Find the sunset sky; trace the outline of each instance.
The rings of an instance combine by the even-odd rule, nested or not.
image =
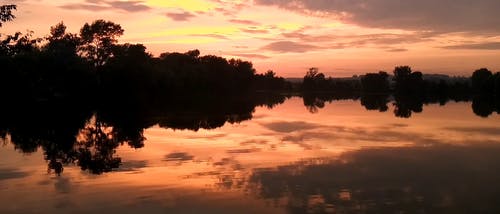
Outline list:
[[[319,67],[320,71],[330,76],[348,76],[381,70],[391,71],[395,65],[408,65],[425,73],[443,73],[455,75],[469,75],[477,68],[486,67],[494,71],[500,71],[500,0],[288,0],[139,0],[131,1],[109,0],[0,0],[0,4],[17,4],[19,9],[13,13],[18,17],[12,22],[5,23],[0,30],[1,34],[11,34],[17,31],[34,30],[36,36],[46,36],[51,26],[63,20],[70,32],[77,33],[83,24],[98,19],[103,19],[119,23],[126,31],[120,42],[143,43],[154,56],[164,52],[185,52],[192,49],[199,49],[203,55],[214,54],[230,58],[234,57],[252,61],[259,73],[271,69],[284,77],[301,77],[309,67]]]

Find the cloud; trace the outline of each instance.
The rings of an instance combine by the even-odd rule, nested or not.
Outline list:
[[[250,25],[260,25],[260,23],[253,21],[249,20],[237,19],[230,19],[229,22],[237,24]]]
[[[320,30],[321,26],[305,26],[302,28],[297,30],[281,33],[281,36],[286,40],[316,45],[318,48],[327,49],[361,48],[376,48],[391,52],[400,52],[407,51],[407,49],[401,48],[408,44],[414,44],[437,41],[442,34],[439,32],[419,31],[395,33],[381,33],[349,34],[341,34],[336,30],[328,32],[317,33],[316,30]]]
[[[448,49],[463,49],[482,50],[500,50],[500,42],[487,42],[483,43],[465,44],[446,46],[445,46],[441,48]]]
[[[239,154],[252,153],[259,152],[262,150],[258,148],[251,148],[249,149],[237,149],[227,150],[226,152],[230,154]]]
[[[323,126],[317,124],[309,123],[301,121],[293,121],[289,122],[274,122],[262,124],[261,125],[273,131],[278,132],[287,133],[291,132],[300,131],[318,128]]]
[[[93,11],[114,10],[118,10],[128,12],[140,12],[150,10],[151,8],[145,5],[143,1],[118,1],[98,0],[87,0],[83,3],[68,4],[60,6],[61,8],[73,10],[86,10]]]
[[[280,34],[285,38],[299,40],[305,42],[312,42],[316,43],[321,42],[330,42],[335,41],[338,46],[350,47],[354,47],[365,46],[370,44],[377,45],[384,45],[405,44],[432,41],[434,36],[440,35],[439,33],[423,32],[401,33],[378,33],[366,34],[344,35],[336,35],[335,33],[325,34],[315,34],[307,33],[306,28]]]
[[[226,36],[218,34],[191,34],[188,36],[201,37],[207,37],[226,40],[228,39]]]
[[[100,5],[88,4],[66,4],[68,5],[59,6],[62,8],[72,10],[82,10],[97,11],[101,11],[111,9],[110,7]]]
[[[271,51],[284,53],[286,52],[290,52],[301,53],[316,50],[321,49],[321,47],[313,45],[306,44],[289,41],[277,41],[279,42],[274,42],[267,45],[261,48],[261,49],[265,50],[269,50]]]
[[[395,48],[393,49],[389,49],[385,51],[392,52],[405,52],[409,50],[405,48]]]
[[[243,28],[239,30],[246,33],[255,34],[265,34],[269,32],[268,30],[263,29],[259,29],[245,28],[247,29]]]
[[[373,0],[369,1],[363,0],[254,0],[256,5],[275,6],[302,13],[332,17],[341,20],[346,23],[350,23],[362,26],[369,27],[392,29],[425,30],[451,32],[500,32],[500,19],[498,19],[498,12],[500,9],[500,1],[496,0],[478,0],[474,1],[466,0],[445,1],[425,0],[413,1],[415,0]]]
[[[264,55],[258,54],[242,53],[230,53],[229,55],[238,57],[247,58],[265,59],[269,59],[271,57]]]
[[[250,47],[248,46],[241,45],[237,45],[232,47],[240,49],[246,49]]]
[[[135,12],[146,11],[150,9],[151,8],[143,4],[143,2],[139,1],[109,1],[111,2],[106,2],[114,8],[120,9],[129,12]]]
[[[189,12],[185,11],[183,12],[172,12],[166,13],[166,16],[170,18],[175,21],[187,21],[192,18],[196,17],[197,16]]]

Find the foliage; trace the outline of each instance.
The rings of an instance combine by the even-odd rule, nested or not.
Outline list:
[[[117,42],[117,37],[123,35],[124,31],[119,24],[116,24],[112,22],[103,20],[97,20],[90,24],[86,23],[80,30],[81,45],[79,49],[84,56],[97,67],[103,66],[112,56],[112,51],[113,47]]]
[[[382,71],[378,72],[380,73],[368,73],[364,75],[361,79],[362,90],[365,92],[373,92],[384,93],[389,92],[390,88],[389,82],[388,79],[389,76],[386,72]]]
[[[0,27],[2,27],[2,24],[5,22],[13,20],[15,17],[12,13],[12,11],[17,9],[17,6],[15,5],[0,5]]]
[[[424,84],[423,75],[420,71],[413,72],[410,66],[397,66],[394,70],[394,80],[396,85],[395,88],[396,92],[404,94],[419,94],[423,93],[422,89],[424,89]]]

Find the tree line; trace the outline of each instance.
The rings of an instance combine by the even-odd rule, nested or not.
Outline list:
[[[134,97],[140,99],[145,96],[155,96],[159,99],[178,94],[195,93],[216,94],[243,93],[259,91],[283,90],[289,87],[289,83],[272,71],[262,74],[257,74],[251,62],[238,59],[226,59],[222,57],[211,55],[202,56],[198,50],[192,50],[184,53],[170,52],[161,53],[159,57],[153,57],[142,44],[118,44],[118,39],[124,32],[120,25],[109,21],[97,20],[83,26],[78,34],[68,33],[63,22],[51,27],[49,35],[43,38],[34,38],[32,32],[3,36],[0,42],[0,64],[2,65],[0,90],[9,93],[4,95],[14,99],[43,100],[51,100],[64,98],[99,97],[116,97],[127,98]]]
[[[303,83],[300,87],[303,92],[345,92],[368,93],[391,93],[405,95],[442,95],[465,94],[479,94],[500,95],[500,72],[493,73],[486,68],[479,69],[473,72],[471,78],[448,78],[450,77],[443,78],[425,79],[423,73],[419,71],[412,71],[411,66],[395,66],[392,77],[388,72],[380,71],[376,73],[369,73],[359,76],[353,76],[353,78],[326,78],[324,74],[319,72],[317,68],[310,68],[306,73],[303,79]]]
[[[83,25],[78,34],[68,33],[63,22],[51,27],[49,35],[43,38],[34,38],[31,32],[3,36],[0,42],[0,62],[2,66],[0,90],[8,93],[3,96],[13,99],[45,100],[86,97],[93,100],[97,97],[135,99],[140,100],[146,97],[160,99],[179,94],[234,94],[261,91],[298,92],[303,94],[320,92],[349,94],[370,93],[388,93],[403,96],[457,96],[465,94],[485,94],[496,95],[500,94],[500,72],[494,73],[485,68],[476,70],[468,80],[464,78],[457,81],[449,81],[442,79],[435,81],[425,79],[422,72],[412,70],[410,66],[396,66],[391,76],[388,72],[367,73],[357,78],[328,78],[316,68],[310,68],[304,76],[302,83],[294,85],[270,70],[263,74],[257,74],[251,62],[238,59],[226,59],[220,56],[208,55],[202,56],[198,50],[191,50],[184,53],[165,52],[156,57],[147,52],[143,44],[118,44],[118,38],[124,34],[124,29],[118,24],[103,20],[97,20]],[[16,17],[11,12],[16,9],[16,5],[3,5],[1,9],[0,23],[10,21]]]

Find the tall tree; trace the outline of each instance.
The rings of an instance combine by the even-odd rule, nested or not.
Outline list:
[[[104,65],[109,59],[112,55],[112,51],[114,46],[117,42],[117,37],[122,36],[124,31],[120,25],[109,21],[101,20],[97,20],[90,24],[86,23],[80,31],[80,35],[82,42],[80,49],[81,53],[90,61],[93,62],[96,67],[100,67]]]
[[[66,33],[66,27],[63,22],[61,22],[50,28],[50,35],[46,38],[48,42],[45,46],[44,49],[48,51],[53,54],[55,54],[59,57],[72,57],[77,56],[77,48],[80,43],[80,40],[76,34]]]
[[[477,92],[493,92],[493,77],[493,73],[489,70],[486,68],[482,68],[473,72],[471,79],[473,89]]]
[[[1,5],[0,8],[0,28],[2,25],[2,23],[13,20],[15,17],[12,13],[12,11],[17,9],[17,6],[15,5]]]
[[[409,77],[412,72],[412,70],[410,66],[396,66],[394,70],[394,80],[395,80],[397,84],[404,84],[404,83]]]

